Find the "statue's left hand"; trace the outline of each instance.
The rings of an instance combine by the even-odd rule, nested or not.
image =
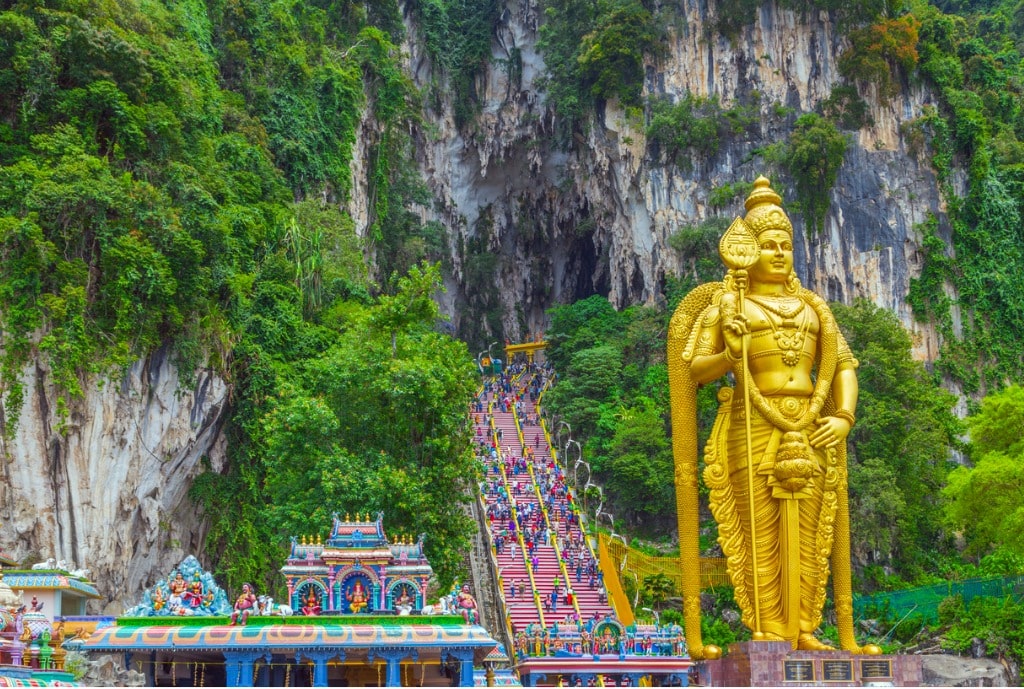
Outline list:
[[[818,426],[809,436],[809,441],[812,447],[816,448],[831,447],[835,447],[844,441],[849,433],[851,427],[849,422],[843,418],[831,416],[821,417],[815,422]]]

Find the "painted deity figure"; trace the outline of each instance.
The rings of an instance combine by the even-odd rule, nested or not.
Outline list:
[[[301,611],[305,616],[315,616],[320,614],[322,610],[316,590],[313,586],[309,586],[307,592]]]
[[[828,650],[816,637],[832,566],[842,648],[856,652],[878,652],[876,647],[858,648],[853,637],[846,483],[846,440],[855,419],[858,391],[855,360],[824,300],[801,286],[793,270],[793,228],[768,180],[760,176],[746,202],[747,216],[734,222],[723,238],[719,249],[729,270],[723,282],[699,286],[680,303],[670,326],[669,352],[681,557],[688,564],[697,558],[695,398],[697,386],[732,374],[737,386],[719,391],[719,411],[705,451],[705,479],[737,601],[755,640],[788,641],[795,650]],[[691,656],[718,657],[720,649],[700,643],[699,582],[693,566],[684,567],[684,613]]]
[[[236,600],[231,617],[230,625],[235,625],[239,623],[245,627],[249,616],[255,608],[257,599],[251,584],[245,583],[243,585],[241,593]]]
[[[168,604],[171,609],[176,608],[184,604],[184,596],[187,590],[187,585],[180,571],[175,573],[175,578],[168,584],[169,592]]]
[[[154,611],[160,611],[165,607],[166,603],[163,592],[159,586],[154,588],[152,595],[152,607]]]
[[[409,594],[407,588],[403,587],[400,591],[399,595],[395,600],[394,604],[396,612],[401,616],[405,616],[410,615],[414,604],[414,601]]]
[[[184,604],[193,608],[201,607],[204,601],[204,589],[199,572],[194,574],[193,580],[182,596]]]
[[[347,595],[347,599],[349,603],[350,612],[354,614],[360,613],[363,609],[367,607],[367,595],[361,579],[357,578],[354,582],[352,588]]]
[[[457,596],[456,601],[456,609],[463,617],[467,624],[477,624],[479,621],[479,615],[475,598],[470,592],[468,584],[464,584]]]

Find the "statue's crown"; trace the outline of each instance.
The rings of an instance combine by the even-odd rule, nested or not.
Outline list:
[[[754,189],[747,198],[745,204],[747,214],[744,220],[754,233],[758,236],[765,231],[772,229],[784,230],[792,237],[793,231],[792,224],[781,206],[782,198],[771,188],[769,179],[760,175],[754,182]]]

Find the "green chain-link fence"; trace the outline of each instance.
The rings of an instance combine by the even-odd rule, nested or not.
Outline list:
[[[981,596],[1003,598],[1009,596],[1019,601],[1024,595],[1024,576],[998,578],[978,578],[912,589],[855,597],[854,602],[855,617],[862,618],[871,617],[885,612],[891,617],[900,617],[911,613],[920,614],[924,621],[935,622],[938,618],[938,606],[945,598],[960,595],[967,604],[974,598]]]

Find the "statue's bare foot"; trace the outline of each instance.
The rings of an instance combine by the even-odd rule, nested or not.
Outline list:
[[[779,635],[771,632],[756,632],[752,634],[752,640],[757,641],[786,641],[788,640]]]
[[[834,647],[825,644],[814,637],[813,634],[807,633],[803,633],[799,635],[797,648],[799,650],[822,651],[835,650]]]

